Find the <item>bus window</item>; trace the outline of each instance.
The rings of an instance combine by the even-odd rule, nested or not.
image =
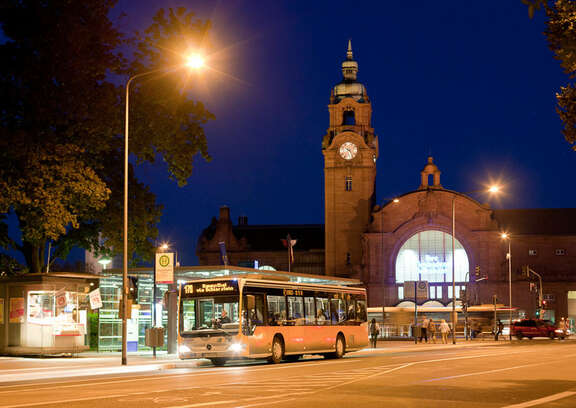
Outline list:
[[[305,315],[305,324],[308,325],[314,325],[316,324],[314,302],[314,298],[312,297],[304,297]]]
[[[264,325],[264,304],[263,295],[259,294],[252,295],[254,299],[254,307],[248,310],[246,306],[243,307],[246,308],[247,316],[249,317],[251,325],[260,326]],[[248,304],[245,295],[244,300],[244,305]]]
[[[286,320],[286,305],[284,296],[271,296],[267,296],[268,308],[268,321],[269,325],[275,326],[284,324]]]
[[[349,298],[347,302],[347,320],[350,321],[355,321],[356,319],[356,307],[354,301],[354,299]]]
[[[331,323],[334,325],[343,323],[346,319],[346,310],[345,303],[343,299],[331,299],[330,304],[330,309]]]
[[[368,321],[367,320],[366,305],[366,301],[357,299],[356,302],[356,317],[357,321],[364,322]]]
[[[184,299],[182,303],[182,324],[183,322],[182,331],[186,332],[196,329],[195,304],[195,299]]]
[[[316,297],[316,319],[318,325],[329,325],[330,323],[328,314],[329,312],[329,299],[320,297]]]
[[[303,297],[298,296],[287,296],[288,304],[288,319],[291,325],[304,325]]]
[[[211,328],[213,324],[214,319],[213,312],[214,307],[214,303],[213,299],[200,299],[198,304],[199,308],[199,321],[198,328]]]

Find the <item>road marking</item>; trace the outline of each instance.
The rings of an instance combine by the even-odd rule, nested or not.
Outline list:
[[[530,407],[543,404],[549,402],[565,398],[576,395],[576,392],[572,391],[563,392],[538,399],[524,402],[519,404],[509,405],[502,408],[523,408]]]
[[[430,382],[446,380],[465,377],[472,376],[481,375],[499,372],[511,370],[528,367],[543,365],[551,362],[545,362],[543,363],[539,363],[523,365],[516,366],[490,370],[470,373],[458,375],[429,379],[420,381],[421,382]]]
[[[488,374],[498,372],[511,370],[528,367],[535,366],[550,364],[560,361],[565,362],[566,358],[575,356],[575,354],[568,354],[559,359],[548,360],[544,362],[508,367],[503,368],[477,372],[470,373],[451,376],[435,378],[426,380],[419,381],[418,383],[425,382],[429,382],[446,380],[464,377],[479,375]]]
[[[121,380],[95,382],[92,380],[81,380],[84,383],[78,384],[79,381],[69,381],[76,383],[66,385],[38,388],[37,385],[43,385],[58,384],[53,382],[38,383],[32,384],[20,384],[8,386],[3,386],[2,389],[20,387],[20,389],[11,390],[1,390],[0,394],[31,391],[34,392],[41,390],[52,390],[65,388],[86,387],[91,387],[97,385],[103,385],[143,381],[171,380],[175,378],[190,377],[213,375],[219,375],[225,373],[231,373],[234,371],[249,370],[250,372],[274,370],[294,368],[301,368],[304,364],[306,367],[322,365],[330,365],[346,363],[354,363],[356,360],[351,359],[334,362],[330,362],[320,361],[316,363],[286,364],[281,366],[271,367],[260,367],[256,366],[248,367],[226,367],[206,369],[209,372],[200,372],[185,374],[166,374],[162,376],[149,376],[126,379],[125,376],[108,378],[111,379],[120,378]],[[21,389],[23,387],[33,387],[29,389]]]

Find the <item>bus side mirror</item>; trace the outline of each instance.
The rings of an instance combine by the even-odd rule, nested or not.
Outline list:
[[[246,295],[246,305],[245,309],[247,310],[251,310],[255,308],[255,296],[253,295]]]

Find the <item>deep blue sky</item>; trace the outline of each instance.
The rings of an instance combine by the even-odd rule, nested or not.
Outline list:
[[[161,238],[175,243],[183,264],[196,264],[195,247],[199,235],[222,205],[230,206],[233,218],[246,214],[250,224],[323,223],[323,161],[320,142],[328,124],[327,105],[331,87],[341,79],[340,65],[345,56],[347,39],[352,38],[355,57],[359,64],[359,80],[365,84],[373,104],[373,124],[380,141],[377,184],[377,201],[418,188],[420,172],[430,151],[442,172],[443,187],[465,192],[477,189],[492,178],[504,180],[508,194],[495,208],[573,207],[576,195],[571,181],[576,157],[560,133],[561,124],[555,112],[555,93],[566,79],[545,42],[543,16],[530,20],[521,0],[493,2],[433,1],[392,2],[308,1],[179,1],[136,0],[119,2],[118,9],[128,14],[121,23],[124,31],[145,29],[158,7],[187,6],[201,17],[212,19],[211,51],[216,56],[208,63],[225,74],[209,73],[197,79],[196,94],[218,118],[206,126],[211,162],[198,161],[187,186],[181,189],[167,179],[162,165],[140,167],[139,173],[166,207],[160,226]]]

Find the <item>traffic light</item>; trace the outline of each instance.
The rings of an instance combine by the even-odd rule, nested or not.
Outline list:
[[[547,308],[548,302],[547,300],[542,300],[542,308],[545,309]]]
[[[522,265],[521,269],[522,271],[522,276],[528,278],[529,276],[529,265]]]
[[[540,316],[540,309],[537,309],[535,313],[535,315],[538,319]]]
[[[480,278],[480,266],[476,265],[478,266],[475,266],[475,278],[476,280]]]

